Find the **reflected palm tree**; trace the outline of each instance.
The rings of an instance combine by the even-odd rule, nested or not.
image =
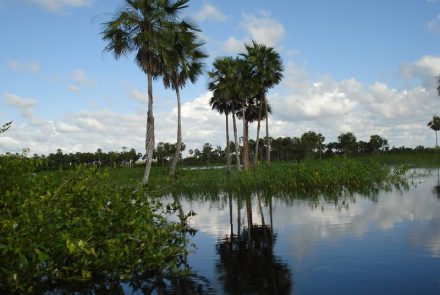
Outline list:
[[[437,196],[438,199],[440,199],[440,168],[437,168],[437,185],[434,186],[432,190],[432,193]]]
[[[253,224],[252,205],[251,196],[246,197],[245,201],[247,220],[247,228],[240,229],[241,223],[240,208],[240,198],[237,199],[237,213],[238,217],[237,221],[237,234],[233,235],[233,225],[232,198],[229,199],[231,234],[218,242],[216,247],[219,255],[219,259],[217,263],[217,269],[219,273],[219,279],[223,284],[225,293],[230,294],[291,294],[293,285],[291,272],[287,265],[273,254],[273,247],[276,240],[276,235],[272,229],[272,224],[266,226],[260,197],[257,193],[258,208],[261,216],[261,225]]]

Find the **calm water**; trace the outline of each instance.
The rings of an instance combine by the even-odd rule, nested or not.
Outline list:
[[[415,185],[406,190],[397,189],[368,196],[346,194],[330,200],[322,196],[309,201],[286,198],[270,198],[257,195],[235,197],[219,196],[215,201],[207,198],[203,201],[182,198],[181,202],[185,212],[192,210],[198,214],[192,218],[192,223],[198,231],[192,240],[198,246],[194,254],[189,257],[189,262],[194,271],[208,280],[207,285],[217,294],[398,294],[440,294],[440,197],[437,170],[431,170],[425,175],[414,178]]]

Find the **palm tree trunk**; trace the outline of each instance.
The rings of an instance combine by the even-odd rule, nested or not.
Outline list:
[[[270,164],[270,144],[269,135],[268,120],[268,116],[269,116],[268,112],[267,103],[265,104],[266,112],[266,135],[267,155],[267,162],[269,166]]]
[[[243,99],[242,101],[242,108],[243,130],[243,168],[245,171],[248,170],[248,164],[249,166],[248,157],[247,132],[247,123],[245,113],[245,104]]]
[[[233,126],[234,138],[235,148],[236,160],[237,166],[239,171],[241,171],[240,159],[238,142],[237,129],[236,121],[235,110],[234,106],[232,104],[232,114]]]
[[[180,155],[182,143],[181,124],[181,109],[180,96],[180,92],[179,87],[176,87],[176,94],[178,110],[178,116],[177,120],[178,124],[177,129],[177,142],[176,149],[173,160],[172,161],[169,174],[170,177],[175,177],[176,175],[176,168],[178,159]]]
[[[155,142],[154,129],[153,102],[153,92],[152,85],[153,81],[152,74],[148,73],[147,75],[148,79],[148,103],[147,114],[146,137],[146,156],[147,154],[146,161],[146,165],[145,167],[143,180],[142,182],[145,186],[148,182],[151,169],[152,159]]]
[[[436,148],[438,148],[438,143],[437,134],[437,130],[435,130],[436,138]]]
[[[230,235],[232,241],[234,233],[233,228],[233,211],[232,202],[232,198],[231,194],[228,194],[229,202],[229,208],[230,230]]]
[[[263,98],[261,94],[260,97],[260,101],[258,118],[257,127],[256,143],[255,160],[254,165],[256,165],[258,164],[259,148],[259,138],[260,128],[262,113],[263,102],[262,99]],[[267,113],[266,116],[267,118]]]
[[[226,122],[226,143],[227,161],[227,175],[230,176],[231,174],[231,163],[230,148],[229,131],[228,114],[229,113],[225,112]]]

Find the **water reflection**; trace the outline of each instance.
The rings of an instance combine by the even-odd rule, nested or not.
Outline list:
[[[185,212],[192,210],[198,214],[192,218],[192,225],[198,229],[197,251],[189,263],[193,268],[209,278],[217,293],[225,294],[267,293],[279,294],[327,292],[317,286],[327,286],[330,293],[340,293],[338,287],[347,286],[347,282],[354,286],[362,285],[364,294],[379,293],[382,287],[390,293],[415,292],[418,286],[424,286],[424,293],[428,294],[440,288],[438,277],[440,270],[440,203],[439,199],[440,175],[439,170],[422,171],[420,176],[410,179],[415,185],[391,186],[383,188],[367,188],[363,191],[333,190],[327,194],[319,191],[303,192],[296,194],[261,195],[257,194],[236,195],[228,194],[179,196]],[[386,289],[387,285],[396,289]]]
[[[241,204],[237,201],[237,234],[234,234],[233,211],[232,197],[229,194],[229,212],[230,234],[218,242],[216,247],[219,258],[216,264],[216,268],[218,272],[218,277],[226,294],[292,294],[292,288],[293,284],[291,272],[287,265],[274,255],[273,250],[276,239],[276,235],[273,231],[272,223],[266,226],[261,203],[261,199],[257,197],[258,204],[262,225],[254,224],[252,208],[251,197],[247,196],[244,200],[246,209],[247,221],[247,227],[241,228]],[[269,219],[272,221],[272,214]]]
[[[433,187],[432,192],[435,195],[440,199],[440,168],[435,169],[437,170],[437,184]]]

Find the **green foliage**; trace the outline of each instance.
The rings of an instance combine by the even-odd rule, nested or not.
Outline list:
[[[395,177],[390,168],[370,159],[363,158],[359,159],[354,159],[342,157],[323,160],[312,160],[298,163],[276,164],[269,166],[260,166],[248,171],[242,172],[234,171],[230,177],[226,176],[223,169],[199,170],[191,170],[181,171],[180,176],[176,182],[169,182],[166,191],[177,194],[202,194],[213,195],[223,193],[239,193],[262,192],[270,194],[287,193],[298,195],[307,195],[311,192],[344,191],[342,190],[360,191],[368,189],[376,190],[385,184],[396,183],[400,181],[401,177]],[[161,183],[160,177],[155,179],[156,184]]]
[[[0,262],[0,291],[8,293],[40,293],[52,290],[77,291],[85,288],[97,291],[121,289],[121,283],[130,283],[133,288],[153,289],[157,281],[169,276],[187,271],[182,265],[187,254],[185,233],[183,229],[184,224],[170,222],[165,217],[174,210],[173,206],[164,207],[158,203],[149,201],[143,191],[109,185],[109,171],[92,167],[79,166],[68,171],[63,171],[63,177],[51,177],[47,174],[31,173],[37,168],[38,163],[21,155],[0,156]]]

